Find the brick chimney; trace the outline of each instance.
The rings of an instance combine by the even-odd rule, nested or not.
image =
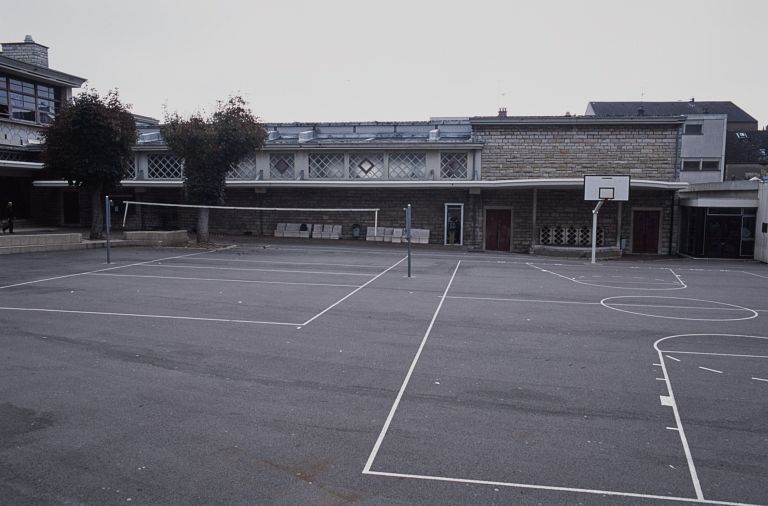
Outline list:
[[[48,47],[37,43],[33,39],[31,35],[26,35],[24,42],[6,43],[1,43],[2,51],[0,55],[40,67],[48,68]]]
[[[507,117],[507,112],[506,108],[502,108],[504,107],[498,109],[498,117]]]

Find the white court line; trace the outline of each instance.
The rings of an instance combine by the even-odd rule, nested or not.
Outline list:
[[[568,301],[545,300],[527,299],[505,298],[482,297],[464,296],[448,296],[445,298],[452,299],[481,300],[496,301],[522,302],[541,303],[567,304],[588,305],[602,305],[598,302],[590,302]]]
[[[706,306],[680,306],[674,305],[652,304],[641,304],[619,303],[611,304],[609,306],[636,307],[658,308],[673,309],[695,309],[711,311],[717,310],[724,311],[754,312],[751,309],[739,307],[727,307],[719,306],[721,307],[714,306],[710,307]]]
[[[107,312],[90,311],[55,309],[36,308],[0,307],[0,310],[36,312],[79,314],[106,316],[139,317],[144,318],[167,319],[180,320],[203,321],[239,323],[291,326],[301,326],[302,324],[296,323],[265,321],[260,321],[233,319],[194,317],[166,315],[140,314],[127,313]]]
[[[355,264],[334,263],[314,262],[296,262],[280,261],[258,260],[237,259],[219,258],[200,258],[195,260],[222,262],[232,262],[255,263],[275,264],[292,265],[310,265],[323,266],[346,267],[377,268],[376,269],[388,267],[385,265]]]
[[[13,284],[11,285],[0,286],[0,289],[10,288],[43,282],[61,279],[78,276],[113,270],[136,266],[143,265],[147,265],[153,262],[169,260],[204,254],[219,250],[214,250],[212,251],[204,251],[188,254],[180,255],[130,264],[89,271],[36,280]],[[226,247],[224,249],[228,249],[231,247]]]
[[[332,271],[314,271],[296,270],[274,269],[250,268],[220,267],[200,266],[196,266],[180,264],[168,264],[163,263],[159,264],[146,265],[148,267],[160,267],[183,268],[192,269],[215,270],[242,271],[276,272],[283,273],[317,274],[326,275],[360,276],[366,277],[370,277],[373,275],[369,273],[351,273]]]
[[[354,290],[331,305],[306,321],[301,325],[305,326],[321,316],[335,307],[353,295],[367,286],[386,273],[394,268],[407,259],[407,257],[404,257],[394,264],[378,274],[374,277],[358,287]]]
[[[697,499],[703,501],[704,497],[690,449],[685,433],[674,395],[671,383],[662,352],[658,346],[661,341],[675,336],[670,336],[659,339],[653,344],[658,354],[663,374],[668,391],[668,404],[672,408],[676,424],[682,445],[686,458],[691,478]]]
[[[665,357],[677,362],[681,362],[681,360],[675,357],[668,355],[664,355],[667,356]]]
[[[768,356],[758,355],[736,354],[719,353],[703,352],[684,351],[674,350],[661,350],[665,353],[670,353],[689,354],[698,355],[721,356],[733,357],[752,358],[768,358]],[[667,357],[674,360],[678,360],[671,357]]]
[[[677,280],[683,288],[687,288],[687,286],[682,280],[680,276],[671,268],[667,269],[675,276]]]
[[[218,278],[177,277],[173,276],[138,275],[130,274],[97,273],[91,273],[90,276],[110,276],[117,277],[140,278],[163,279],[182,280],[201,281],[241,283],[267,284],[284,285],[318,286],[329,287],[344,287],[346,288],[357,287],[360,285],[338,284],[315,283],[297,282],[265,281],[255,280],[228,279]]]
[[[704,370],[720,374],[723,374],[723,371],[718,370],[705,367],[701,366],[698,366],[698,368]]]
[[[678,286],[672,285],[668,283],[664,283],[670,286],[669,288],[653,288],[633,287],[611,286],[606,284],[594,283],[590,283],[566,276],[540,267],[531,262],[527,262],[526,264],[545,273],[551,274],[570,281],[576,283],[589,286],[601,287],[618,289],[629,290],[655,290],[660,291],[665,290],[677,290],[687,288],[687,285]],[[633,282],[627,282],[628,284]],[[611,282],[616,282],[612,281],[608,281]]]
[[[600,280],[592,280],[596,283],[602,284],[613,283],[629,284],[648,285],[658,285],[675,286],[679,286],[675,283],[665,282],[658,282],[630,281],[622,280],[618,281],[610,280],[598,279]],[[585,281],[577,278],[568,278],[574,281],[579,282],[583,282]]]
[[[746,271],[738,271],[736,272],[741,272],[750,275],[765,279],[768,279],[768,276],[765,276],[761,275]]]
[[[371,452],[363,470],[364,474],[369,472],[389,427],[418,361],[423,349],[430,334],[440,311],[446,299],[447,294],[461,264],[461,260],[459,260],[444,291],[440,301],[437,307],[409,368],[407,373],[378,437]]]
[[[755,377],[750,378],[753,380],[764,382],[768,382],[768,379],[761,378]]]
[[[362,474],[390,477],[457,483],[528,489],[551,491],[580,493],[624,497],[694,503],[730,506],[758,506],[753,504],[733,502],[710,500],[699,498],[668,496],[604,490],[528,484],[520,483],[470,479],[453,478],[447,477],[399,473],[364,470]]]

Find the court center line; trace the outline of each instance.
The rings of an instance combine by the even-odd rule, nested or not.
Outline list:
[[[467,484],[529,489],[550,491],[579,493],[625,497],[693,503],[729,506],[758,506],[746,503],[710,500],[688,497],[682,497],[635,493],[605,490],[529,484],[484,480],[455,478],[436,476],[374,471],[363,471],[364,474],[388,477],[413,479]]]
[[[302,324],[302,326],[306,326],[313,321],[343,302],[347,299],[373,282],[380,277],[396,267],[401,263],[407,259],[407,257],[403,257],[397,262],[378,274],[374,277],[358,287],[354,290],[314,316],[312,317]]]
[[[696,309],[710,311],[720,310],[721,311],[738,311],[742,312],[747,311],[749,312],[754,311],[747,308],[735,307],[711,306],[713,307],[703,306],[680,306],[674,305],[652,304],[647,304],[615,303],[610,304],[610,306],[637,307],[673,309]]]
[[[697,355],[720,356],[732,357],[753,358],[768,358],[768,356],[760,355],[736,354],[721,353],[701,352],[688,351],[672,350],[661,350],[665,353],[669,353],[690,354]],[[672,356],[668,358],[673,358]]]
[[[200,266],[196,266],[180,264],[171,264],[161,263],[159,264],[155,264],[147,265],[147,267],[156,267],[160,268],[165,267],[210,270],[243,271],[274,272],[283,273],[317,274],[326,275],[360,276],[366,277],[370,277],[373,275],[369,273],[350,273],[334,271],[313,271],[297,270],[275,269],[249,268],[222,267]]]
[[[461,260],[459,260],[444,291],[440,301],[434,313],[427,329],[419,346],[397,395],[378,437],[371,452],[363,470],[363,474],[369,472],[378,452],[400,402],[429,336],[434,326],[435,322],[442,307],[459,268],[461,264]]]
[[[166,315],[141,314],[127,313],[108,312],[73,310],[38,308],[0,307],[0,310],[38,312],[54,313],[79,314],[106,316],[136,317],[145,318],[165,319],[199,321],[257,324],[289,326],[300,326],[303,324],[297,323],[279,322],[216,318],[194,317]]]
[[[169,260],[210,253],[214,251],[221,251],[219,250],[215,250],[211,251],[204,251],[187,254],[168,257],[118,266],[111,267],[89,271],[76,273],[65,275],[42,279],[13,284],[11,285],[0,286],[0,289],[10,288],[49,281],[90,274],[125,268],[130,267],[150,264],[153,262]],[[230,249],[228,247],[222,249]]]
[[[90,276],[107,276],[120,277],[139,278],[162,279],[183,280],[221,282],[244,283],[287,285],[315,286],[330,287],[341,287],[348,288],[357,287],[360,285],[338,284],[317,283],[295,282],[269,281],[215,278],[180,277],[172,276],[161,276],[149,275],[127,274],[103,273],[91,273]]]
[[[723,371],[718,370],[705,367],[701,366],[698,366],[698,368],[704,370],[720,374],[723,374]]]
[[[698,500],[703,500],[704,498],[701,486],[691,452],[683,426],[667,369],[662,352],[657,345],[667,337],[658,340],[654,343],[654,347],[658,353],[660,365],[662,370],[668,392],[668,404],[672,409],[681,442],[687,462],[692,483]]]

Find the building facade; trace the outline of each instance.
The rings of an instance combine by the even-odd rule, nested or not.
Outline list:
[[[85,80],[79,77],[54,70],[48,67],[48,48],[36,42],[28,35],[24,42],[2,43],[0,54],[0,202],[14,201],[17,214],[22,218],[32,217],[34,213],[31,188],[34,180],[46,177],[40,159],[43,139],[42,132],[53,119],[62,104],[71,99],[73,89],[81,86]]]

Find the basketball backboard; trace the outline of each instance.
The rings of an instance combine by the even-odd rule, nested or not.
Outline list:
[[[607,200],[628,201],[629,199],[630,176],[613,176],[591,175],[584,175],[584,200],[589,201]]]

